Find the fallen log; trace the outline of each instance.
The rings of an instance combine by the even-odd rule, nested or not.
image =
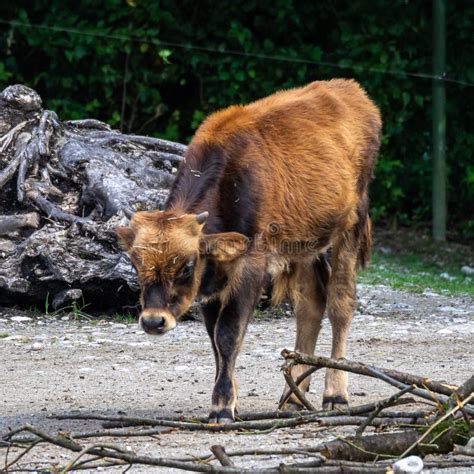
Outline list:
[[[387,458],[397,457],[401,455],[411,446],[417,443],[421,435],[416,431],[406,431],[399,433],[388,433],[359,437],[351,437],[335,440],[324,444],[320,452],[326,459],[339,459],[363,462]],[[441,454],[450,452],[453,449],[455,437],[455,430],[451,429],[441,436],[436,436],[426,437],[424,444],[417,444],[410,454],[414,454],[424,456],[428,454]]]
[[[70,290],[81,291],[88,310],[101,309],[116,311],[136,300],[137,280],[129,262],[117,248],[113,229],[118,225],[127,224],[127,215],[136,210],[156,209],[163,205],[186,148],[184,145],[156,138],[122,134],[102,122],[93,119],[61,121],[53,111],[43,110],[41,97],[33,89],[20,85],[13,85],[0,92],[0,236],[0,299],[4,305],[16,304],[25,307],[32,305],[44,306],[45,300],[53,300],[57,294]]]

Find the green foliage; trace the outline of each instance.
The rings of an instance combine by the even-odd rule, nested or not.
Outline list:
[[[130,324],[136,323],[137,319],[135,316],[130,313],[117,313],[112,316],[112,320],[123,323]]]
[[[359,273],[358,282],[372,285],[377,284],[387,285],[394,288],[417,293],[423,293],[427,288],[438,293],[452,295],[468,295],[474,298],[474,283],[472,278],[465,275],[460,271],[459,265],[447,264],[441,268],[434,263],[421,260],[420,256],[409,252],[402,254],[397,253],[385,254],[376,250],[372,256],[372,264],[364,271]]]
[[[186,142],[206,115],[215,109],[235,103],[245,103],[277,90],[331,77],[353,77],[361,83],[381,108],[384,121],[383,145],[372,190],[373,216],[380,220],[429,220],[431,212],[431,83],[429,79],[398,74],[382,74],[381,70],[431,73],[431,2],[368,0],[301,2],[294,0],[244,0],[240,2],[113,0],[98,3],[91,0],[70,4],[58,0],[27,2],[21,0],[0,6],[0,19],[23,25],[0,24],[0,87],[15,82],[23,82],[37,89],[48,107],[57,111],[63,120],[90,116],[104,120],[126,132],[157,135]],[[466,238],[474,236],[474,162],[472,158],[474,109],[466,105],[473,102],[474,88],[447,82],[449,195],[449,227]],[[474,44],[471,40],[474,6],[460,0],[447,1],[447,76],[474,83]],[[27,25],[43,25],[49,28],[32,27]]]

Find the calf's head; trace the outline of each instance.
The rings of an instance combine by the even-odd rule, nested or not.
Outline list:
[[[224,264],[231,262],[246,251],[247,239],[244,235],[232,232],[209,234],[202,233],[208,213],[178,215],[169,211],[146,211],[135,213],[131,218],[130,227],[117,227],[116,231],[119,243],[122,249],[126,250],[138,275],[141,291],[140,301],[142,309],[139,320],[142,327],[148,334],[162,334],[174,328],[178,319],[187,311],[198,293],[202,276],[207,259],[212,258]]]

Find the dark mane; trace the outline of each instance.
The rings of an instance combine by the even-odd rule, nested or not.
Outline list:
[[[221,147],[214,145],[206,145],[196,146],[190,145],[185,155],[185,158],[181,165],[169,196],[165,206],[166,210],[174,208],[178,208],[186,212],[200,212],[204,206],[205,208],[210,196],[218,187],[226,166],[226,159]]]
[[[238,138],[232,142],[231,152],[225,153],[221,145],[191,144],[185,156],[185,160],[180,168],[169,197],[165,206],[166,210],[174,209],[188,213],[196,213],[208,211],[210,216],[206,224],[205,231],[209,233],[235,231],[252,238],[257,231],[256,218],[260,201],[258,193],[259,186],[250,170],[242,167],[238,159],[232,158],[240,155],[246,146],[246,142]]]

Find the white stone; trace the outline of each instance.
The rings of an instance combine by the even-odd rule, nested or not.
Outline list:
[[[100,344],[113,343],[114,341],[110,339],[104,338],[99,338],[94,341],[96,344]]]
[[[141,342],[129,342],[125,344],[128,346],[135,347],[139,347],[148,346],[152,345],[152,343],[148,341],[145,341]]]
[[[446,335],[453,334],[453,331],[449,329],[445,328],[443,329],[441,329],[437,331],[437,334],[444,334]]]
[[[174,369],[176,371],[188,371],[189,369],[189,367],[185,365],[177,365],[179,366],[175,366]]]
[[[457,308],[453,306],[442,306],[437,309],[439,312],[452,313],[464,314],[468,312],[466,310],[461,308]]]
[[[32,319],[32,318],[24,316],[14,316],[10,318],[12,320],[10,321],[18,322],[22,322],[31,321]]]
[[[446,272],[444,272],[440,274],[440,277],[449,281],[452,281],[456,279],[455,277]]]
[[[127,327],[127,325],[122,323],[113,323],[113,328],[120,329],[126,329]]]
[[[423,468],[423,462],[421,458],[417,456],[410,456],[400,460],[394,463],[392,467],[394,474],[405,474],[418,473],[422,472]]]
[[[474,275],[474,267],[471,267],[466,265],[461,267],[461,272],[466,275]]]
[[[34,351],[39,351],[43,349],[44,347],[44,345],[38,342],[37,342],[33,344],[32,343],[31,350]]]

